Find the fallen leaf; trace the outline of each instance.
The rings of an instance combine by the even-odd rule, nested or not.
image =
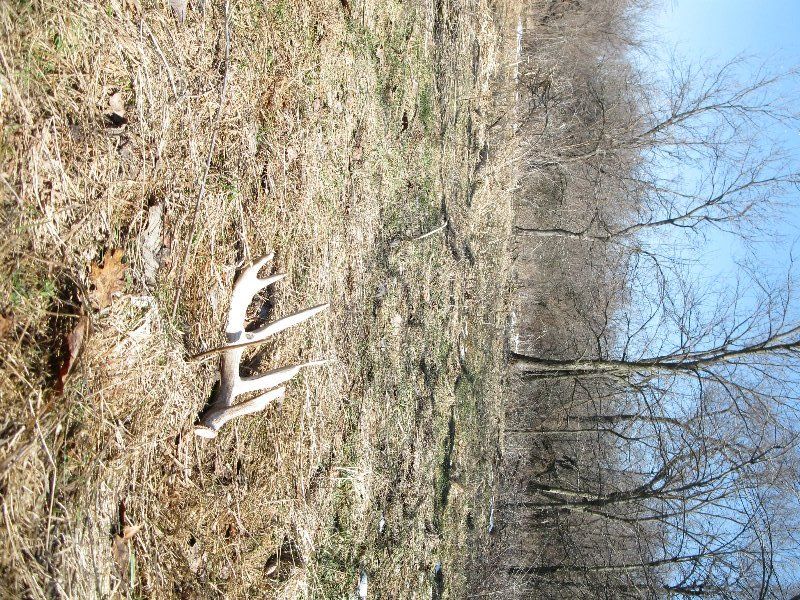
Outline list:
[[[134,577],[133,572],[135,564],[134,557],[131,552],[130,541],[144,526],[143,525],[130,525],[122,527],[122,535],[116,534],[113,536],[112,549],[112,556],[119,570],[119,574],[122,580],[127,583]],[[124,522],[125,507],[124,501],[120,503],[120,520]]]
[[[106,124],[110,134],[118,134],[123,132],[128,121],[125,115],[125,102],[122,92],[115,92],[109,99],[109,109],[105,112]]]
[[[112,550],[112,554],[115,562],[123,578],[127,579],[130,560],[130,549],[126,539],[119,535],[114,535]]]
[[[163,204],[155,204],[148,209],[148,217],[146,227],[142,232],[140,236],[140,249],[145,283],[149,286],[155,286],[157,279],[157,275],[160,265],[160,257],[163,239],[163,221],[162,217],[163,211]]]
[[[140,525],[124,526],[123,531],[122,539],[127,541],[131,539],[135,535],[143,528],[143,525],[139,524]]]
[[[124,286],[124,277],[127,267],[122,261],[123,253],[122,249],[116,249],[106,255],[102,264],[92,263],[89,278],[93,288],[89,293],[90,300],[95,307],[101,310],[111,305],[113,296],[121,292]]]
[[[77,361],[90,328],[90,320],[86,315],[82,315],[78,320],[75,326],[66,337],[66,357],[59,370],[58,377],[55,387],[57,393],[63,391],[64,385],[69,375],[72,371]]]
[[[125,114],[125,104],[122,92],[116,92],[110,97],[109,102],[109,111],[118,115],[124,118]]]
[[[278,569],[279,563],[279,555],[276,553],[271,556],[267,561],[265,565],[264,571],[265,577],[275,577]]]
[[[12,317],[0,315],[0,339],[4,338],[9,334],[13,327],[14,322]]]

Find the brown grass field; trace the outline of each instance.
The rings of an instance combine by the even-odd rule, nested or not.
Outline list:
[[[487,523],[502,447],[502,336],[508,299],[512,181],[501,90],[507,87],[514,49],[512,5],[475,0],[406,3],[394,0],[191,2],[181,23],[166,0],[26,1],[0,2],[0,216],[0,598],[344,598],[353,593],[361,569],[369,575],[369,598],[461,598],[476,588],[489,546]],[[252,306],[254,317],[274,318],[320,302],[331,302],[331,310],[249,352],[246,367],[263,369],[309,358],[335,359],[294,379],[282,403],[228,425],[214,441],[195,437],[192,426],[209,399],[217,373],[216,361],[188,362],[188,355],[220,344],[233,277],[243,265],[274,249],[274,268],[289,276]],[[96,269],[121,249],[125,268],[109,307],[98,301]],[[88,320],[91,328],[71,366],[67,338]]]

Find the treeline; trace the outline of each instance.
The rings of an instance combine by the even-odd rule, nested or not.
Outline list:
[[[791,598],[798,593],[798,415],[800,387],[800,322],[791,264],[775,283],[755,266],[743,266],[730,281],[705,280],[694,249],[714,230],[747,242],[772,238],[780,208],[798,188],[797,165],[769,132],[798,121],[777,91],[793,74],[775,74],[744,59],[704,68],[672,59],[649,70],[646,52],[634,35],[644,8],[632,0],[550,0],[530,3],[523,21],[516,112],[521,167],[517,227],[519,285],[509,355],[514,391],[506,416],[506,469],[503,495],[498,504],[499,542],[486,592],[510,598]]]

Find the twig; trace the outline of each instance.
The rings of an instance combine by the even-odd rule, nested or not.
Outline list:
[[[225,1],[225,37],[224,60],[224,71],[219,104],[214,120],[210,142],[210,146],[200,187],[195,204],[183,259],[179,269],[176,294],[171,317],[175,318],[182,293],[186,268],[187,266],[192,244],[192,240],[196,227],[199,210],[206,191],[206,184],[214,152],[219,124],[226,97],[228,81],[230,46],[230,0]]]
[[[419,241],[432,236],[439,232],[445,228],[449,225],[446,219],[441,225],[434,229],[424,234],[413,239],[412,241]]]
[[[167,71],[168,77],[173,93],[175,99],[178,100],[178,93],[177,88],[171,68],[165,57],[155,36],[151,28],[143,20],[143,24],[147,31],[149,36],[153,44]],[[227,64],[226,66],[226,75],[227,73]]]

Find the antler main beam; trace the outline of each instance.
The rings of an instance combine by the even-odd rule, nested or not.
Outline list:
[[[313,361],[291,366],[278,368],[257,376],[243,378],[240,374],[240,361],[247,344],[262,341],[277,333],[307,320],[327,308],[327,303],[303,310],[263,326],[251,332],[245,332],[246,311],[254,296],[268,286],[285,278],[285,273],[263,278],[258,277],[259,270],[272,259],[275,254],[271,253],[252,264],[241,273],[234,284],[226,326],[226,339],[229,349],[222,349],[220,364],[221,379],[219,388],[210,407],[204,412],[194,432],[199,436],[213,439],[224,424],[237,417],[261,411],[269,404],[284,395],[286,387],[277,387],[293,378],[302,368],[324,364],[329,361]],[[235,403],[237,396],[264,390],[270,390],[251,399]]]

